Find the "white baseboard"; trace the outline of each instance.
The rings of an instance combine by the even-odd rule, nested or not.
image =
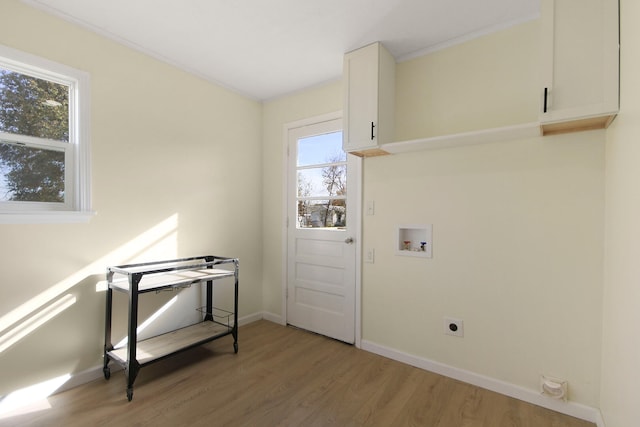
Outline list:
[[[53,393],[54,394],[60,393],[90,382],[104,377],[103,370],[103,366],[98,366],[78,373],[72,374],[70,378]],[[111,373],[118,372],[124,369],[115,363],[111,363],[109,366]]]
[[[605,427],[600,411],[595,408],[572,402],[566,402],[542,396],[539,392],[482,375],[409,354],[362,339],[362,349],[409,365],[445,376],[508,396],[542,407],[594,423],[599,427]]]
[[[239,326],[243,326],[256,321],[263,319],[263,313],[261,312],[257,312],[259,313],[255,313],[239,318],[238,321]]]
[[[280,325],[285,325],[285,321],[281,315],[268,312],[264,312],[262,313],[263,319],[264,319]]]

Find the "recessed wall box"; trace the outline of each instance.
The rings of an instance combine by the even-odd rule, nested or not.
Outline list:
[[[396,255],[428,258],[432,258],[432,224],[415,224],[411,225],[398,225],[396,235],[394,242]]]

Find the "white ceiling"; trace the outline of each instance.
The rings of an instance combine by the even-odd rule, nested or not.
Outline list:
[[[338,78],[342,72],[343,53],[380,40],[399,62],[451,44],[536,18],[539,14],[540,0],[22,0],[26,3],[62,17],[211,81],[258,100],[266,100]]]

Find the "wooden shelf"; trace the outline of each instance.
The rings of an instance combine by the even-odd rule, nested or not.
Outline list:
[[[227,277],[234,277],[234,272],[229,270],[217,269],[203,269],[199,270],[191,270],[177,271],[170,273],[164,273],[144,275],[141,280],[138,286],[138,290],[140,293],[165,289],[170,288],[176,288],[189,286],[193,284],[209,280],[216,280]],[[129,291],[129,282],[127,278],[119,278],[110,283],[111,288],[123,291]]]
[[[561,134],[584,131],[602,129],[606,129],[616,117],[616,114],[611,114],[609,115],[585,118],[554,123],[546,123],[541,126],[542,132],[544,136]]]
[[[144,340],[137,342],[137,361],[142,365],[146,364],[183,349],[212,340],[222,335],[228,334],[231,329],[225,325],[210,321],[203,321],[203,322]],[[122,363],[126,363],[127,357],[127,345],[108,352],[109,356],[117,359]]]

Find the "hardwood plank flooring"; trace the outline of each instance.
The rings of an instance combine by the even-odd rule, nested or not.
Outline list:
[[[239,328],[239,354],[234,354],[230,336],[174,356],[142,369],[134,386],[134,397],[130,403],[126,398],[124,373],[114,372],[109,381],[101,379],[49,397],[50,409],[0,420],[0,426],[286,426],[414,426],[439,427],[594,427],[593,423],[570,417],[486,390],[397,362],[315,334],[265,321],[259,321]]]

